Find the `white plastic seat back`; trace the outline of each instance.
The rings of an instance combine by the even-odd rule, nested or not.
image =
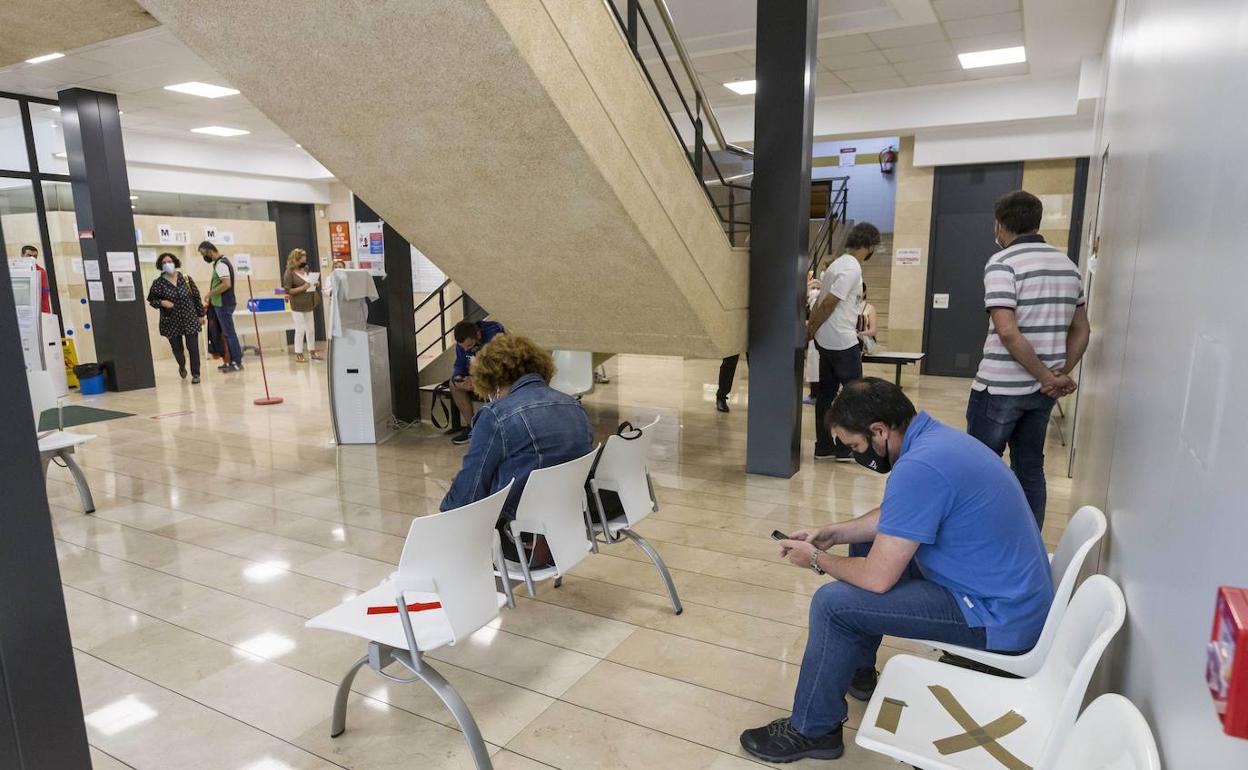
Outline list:
[[[1160,758],[1150,726],[1136,706],[1123,696],[1116,694],[1105,694],[1093,701],[1079,718],[1064,741],[1059,755],[1051,768],[1065,770],[1161,770]]]
[[[27,371],[27,377],[33,414],[37,432],[41,415],[46,411],[52,409],[58,409],[58,399],[56,395],[52,376],[47,370]],[[58,413],[58,428],[61,427]]]
[[[590,548],[585,519],[585,484],[599,447],[595,446],[589,453],[580,458],[557,465],[535,470],[529,476],[517,507],[516,523],[522,531],[539,533],[545,536],[559,574],[565,574],[584,559]]]
[[[1076,592],[1057,631],[1052,647],[1037,675],[1031,679],[1044,693],[1046,701],[1059,703],[1050,740],[1046,742],[1044,757],[1037,767],[1043,767],[1060,749],[1060,738],[1066,736],[1074,724],[1094,670],[1108,645],[1126,620],[1126,604],[1121,590],[1111,578],[1097,574],[1087,579]]]
[[[494,576],[493,550],[496,534],[495,526],[513,482],[509,482],[507,486],[486,498],[456,509],[418,518],[412,522],[399,562],[398,576],[401,581],[432,581],[449,622],[456,641],[466,637],[498,616],[499,603]]]
[[[593,352],[556,350],[552,354],[556,369],[555,374],[550,383],[550,387],[567,395],[576,396],[592,392],[594,388],[593,369]]]
[[[619,496],[629,527],[633,528],[655,510],[648,479],[648,456],[654,437],[653,430],[662,418],[656,417],[653,422],[641,428],[641,436],[632,440],[616,435],[609,436],[594,472],[594,482],[597,487],[614,491]]]

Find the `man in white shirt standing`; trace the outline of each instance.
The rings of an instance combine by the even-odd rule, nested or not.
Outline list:
[[[1038,231],[1044,214],[1041,200],[1022,190],[1003,195],[995,204],[995,235],[1000,250],[989,259],[984,270],[985,307],[991,321],[967,408],[967,431],[999,455],[1009,446],[1011,467],[1024,490],[1038,527],[1042,527],[1047,502],[1044,450],[1050,413],[1057,399],[1074,391],[1077,387],[1070,375],[1086,350],[1090,335],[1081,274],[1067,254],[1048,245]]]
[[[819,388],[816,403],[816,434],[815,459],[834,459],[845,462],[852,461],[852,452],[835,438],[826,422],[827,414],[842,384],[862,378],[862,355],[857,326],[863,303],[862,264],[871,258],[880,242],[880,233],[874,225],[863,221],[852,228],[846,242],[846,253],[831,263],[822,275],[820,293],[811,310],[807,324],[807,337],[814,340],[819,356]]]

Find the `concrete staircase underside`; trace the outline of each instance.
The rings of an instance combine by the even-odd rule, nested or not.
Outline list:
[[[381,0],[366,3],[335,0],[221,0],[140,0],[140,4],[210,64],[510,329],[558,349],[711,356],[736,352],[744,347],[748,297],[746,253],[732,248],[606,6],[599,0]]]

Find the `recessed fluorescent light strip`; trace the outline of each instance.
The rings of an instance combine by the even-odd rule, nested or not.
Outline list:
[[[213,99],[239,94],[240,92],[236,89],[195,81],[165,86],[164,89],[176,92]]]
[[[29,64],[38,64],[62,58],[66,55],[65,54],[58,52],[37,56],[24,61]]]
[[[750,80],[741,80],[728,82],[722,85],[740,95],[751,95],[756,93],[757,87],[757,81],[752,79]]]
[[[1025,48],[1022,46],[1014,47],[973,52],[959,54],[959,59],[963,69],[971,69],[1026,62]]]
[[[191,129],[191,132],[222,137],[234,137],[249,134],[249,130],[218,126],[206,126]]]

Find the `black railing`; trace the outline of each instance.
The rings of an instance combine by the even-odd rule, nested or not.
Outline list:
[[[418,348],[417,355],[418,360],[436,347],[439,347],[438,353],[447,350],[450,346],[447,335],[453,332],[453,323],[449,329],[447,324],[448,312],[458,303],[463,303],[465,307],[465,318],[467,314],[467,294],[459,289],[459,295],[447,301],[448,289],[451,283],[448,278],[441,285],[414,307],[414,317],[418,317],[422,309],[427,305],[436,302],[438,309],[436,316],[431,317],[417,328],[415,338],[419,339],[422,332],[434,323],[438,324],[439,336],[423,348]]]
[[[824,217],[809,249],[810,264],[809,271],[817,276],[817,268],[821,259],[831,251],[834,240],[833,236],[839,227],[843,227],[847,220],[848,176],[830,178],[831,190]]]
[[[732,244],[737,245],[737,236],[748,234],[750,222],[739,213],[749,210],[750,186],[725,175],[714,157],[706,140],[706,132],[710,132],[720,150],[747,157],[753,157],[749,151],[727,143],[700,83],[689,56],[676,32],[665,0],[650,0],[654,10],[666,31],[670,45],[685,75],[684,80],[676,75],[649,16],[641,6],[641,0],[607,0],[632,52],[678,141],[682,133],[674,116],[683,113],[693,128],[693,144],[685,149],[693,170],[721,221]],[[640,54],[641,40],[648,40],[662,66],[658,79],[673,86],[679,105],[669,105],[651,69]],[[711,187],[724,188],[726,200],[717,198]],[[619,3],[624,3],[625,9],[621,14]]]

